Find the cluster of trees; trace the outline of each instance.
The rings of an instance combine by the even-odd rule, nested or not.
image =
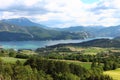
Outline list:
[[[55,54],[50,54],[47,56],[46,57],[50,59],[58,59],[73,60],[78,60],[84,62],[92,62],[93,65],[91,66],[96,67],[100,67],[98,66],[102,67],[103,70],[113,70],[117,68],[120,68],[120,57],[118,56],[114,56],[116,55],[109,54],[109,57],[108,55],[104,55],[104,52],[100,57],[98,53],[98,55],[90,55],[76,54],[65,55]]]
[[[63,52],[72,52],[69,48],[63,47],[51,47],[53,46],[49,47],[41,48],[36,49],[36,52],[40,54],[43,54],[44,52],[44,55],[48,55],[50,52],[50,54],[56,52],[54,53]]]
[[[15,61],[17,62],[14,64],[4,63],[1,59],[0,61],[0,80],[53,80],[53,78],[49,75],[45,74],[43,71],[39,71],[35,69],[32,69],[29,65],[25,66],[19,61]]]
[[[0,62],[0,79],[3,80],[112,80],[112,78],[106,75],[103,75],[101,71],[99,69],[95,70],[97,69],[88,70],[84,68],[79,65],[72,64],[68,64],[64,62],[62,62],[50,60],[45,59],[37,57],[38,58],[33,57],[31,58],[29,58],[23,65],[20,61],[16,61],[16,63],[14,64],[4,63],[1,59]]]
[[[95,58],[94,59],[92,62],[92,67],[95,67],[102,66],[102,69],[106,71],[107,70],[113,70],[117,68],[120,68],[120,57],[119,56],[111,55],[113,54],[110,55],[106,57],[101,57],[99,56],[98,58],[98,56]]]
[[[76,60],[84,62],[92,62],[95,56],[93,55],[86,55],[79,53],[74,53],[68,54],[64,53],[66,54],[62,54],[50,53],[52,54],[48,54],[48,55],[44,57],[47,57],[49,59],[59,59],[72,60]]]
[[[31,58],[29,59],[25,62],[25,65],[30,65],[32,69],[35,69],[39,71],[44,71],[45,73],[50,75],[53,79],[54,80],[112,80],[112,78],[106,75],[103,75],[101,70],[100,69],[99,67],[97,70],[95,69],[88,70],[83,67],[79,66],[81,65],[72,64],[68,64],[64,62],[51,60],[44,59],[38,58]]]
[[[15,51],[14,49],[10,49],[4,50],[6,49],[0,49],[0,57],[12,57],[25,59],[29,58],[29,57],[33,55],[27,54],[29,55],[22,53],[20,53],[20,51]],[[21,52],[22,52],[23,51],[21,51]]]
[[[59,59],[72,60],[76,60],[84,62],[91,62],[95,65],[91,65],[95,67],[101,66],[103,70],[113,70],[120,67],[120,61],[119,63],[120,59],[120,53],[118,52],[112,52],[112,50],[107,50],[109,51],[99,53],[95,55],[86,54],[88,55],[86,55],[81,52],[78,52],[72,51],[68,48],[64,47],[61,47],[59,44],[56,48],[56,46],[52,46],[44,48],[40,48],[35,51],[38,52],[42,52],[42,55],[44,52],[44,56],[48,59]]]
[[[11,57],[15,57],[17,52],[18,51],[16,51],[12,49],[6,50],[4,49],[0,49],[0,57],[7,57],[7,56]]]

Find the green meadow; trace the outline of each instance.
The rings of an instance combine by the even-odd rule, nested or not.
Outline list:
[[[3,62],[8,63],[14,63],[18,60],[22,62],[25,62],[26,60],[27,59],[22,59],[10,57],[0,57],[1,58]]]
[[[120,80],[120,68],[119,68],[115,70],[105,71],[104,74],[106,74],[110,76],[115,80]]]
[[[83,62],[75,60],[62,60],[52,59],[52,60],[65,62],[69,64],[74,63],[72,64],[81,65],[83,67],[87,68],[85,69],[90,69],[91,67],[91,62]]]

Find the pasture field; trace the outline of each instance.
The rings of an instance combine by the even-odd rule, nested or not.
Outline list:
[[[119,68],[115,70],[105,71],[104,74],[106,74],[112,77],[113,79],[114,80],[120,80],[120,68]]]
[[[22,59],[10,57],[0,57],[3,61],[3,62],[8,63],[14,63],[18,60],[22,62],[25,62],[26,60],[27,59]]]
[[[81,52],[86,55],[89,55],[87,54],[92,55],[96,55],[98,53],[104,52],[108,52],[109,49],[108,48],[104,48],[94,47],[85,47],[87,48],[81,47],[77,47],[67,46],[67,48],[68,48],[72,51],[76,51]]]
[[[75,60],[62,60],[52,59],[50,60],[61,61],[68,63],[68,64],[72,63],[78,65],[82,65],[80,66],[87,68],[85,69],[90,69],[91,67],[91,62],[83,62]]]
[[[51,59],[49,60],[61,61],[65,62],[69,64],[71,63],[83,66],[84,67],[87,69],[90,69],[91,67],[91,62],[84,62],[73,60],[59,60],[55,59]],[[22,62],[23,64],[26,60],[27,59],[22,59],[10,57],[0,57],[3,61],[5,63],[14,63],[18,60]]]

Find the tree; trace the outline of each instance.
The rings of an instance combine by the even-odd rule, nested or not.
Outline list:
[[[77,76],[71,73],[59,73],[56,75],[56,79],[54,80],[79,80],[81,79]]]

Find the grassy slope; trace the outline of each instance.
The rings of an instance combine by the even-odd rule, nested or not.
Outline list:
[[[65,62],[69,64],[71,63],[83,66],[84,67],[87,69],[90,69],[91,67],[91,62],[83,62],[72,60],[59,60],[53,59],[51,60],[61,61]]]
[[[90,69],[91,65],[91,63],[89,62],[83,62],[72,60],[59,60],[53,59],[51,60],[61,61],[65,62],[69,64],[72,63],[83,66],[84,67],[87,69]],[[5,63],[14,63],[18,60],[22,61],[20,62],[25,62],[26,60],[27,59],[22,59],[10,57],[0,57]]]
[[[114,80],[120,80],[120,68],[119,68],[115,70],[105,71],[104,74],[111,75],[109,76],[113,77]]]
[[[18,60],[22,61],[20,62],[25,62],[26,60],[27,59],[22,59],[10,57],[0,57],[5,63],[14,63]]]
[[[89,62],[83,62],[72,60],[61,60],[63,61],[68,63],[68,64],[72,63],[83,66],[84,67],[87,69],[90,69],[91,67],[91,63]]]
[[[81,52],[86,55],[89,55],[87,54],[92,55],[96,55],[97,53],[106,52],[110,49],[106,48],[102,48],[96,47],[77,47],[69,46],[65,46],[68,48],[72,51],[76,51]]]

